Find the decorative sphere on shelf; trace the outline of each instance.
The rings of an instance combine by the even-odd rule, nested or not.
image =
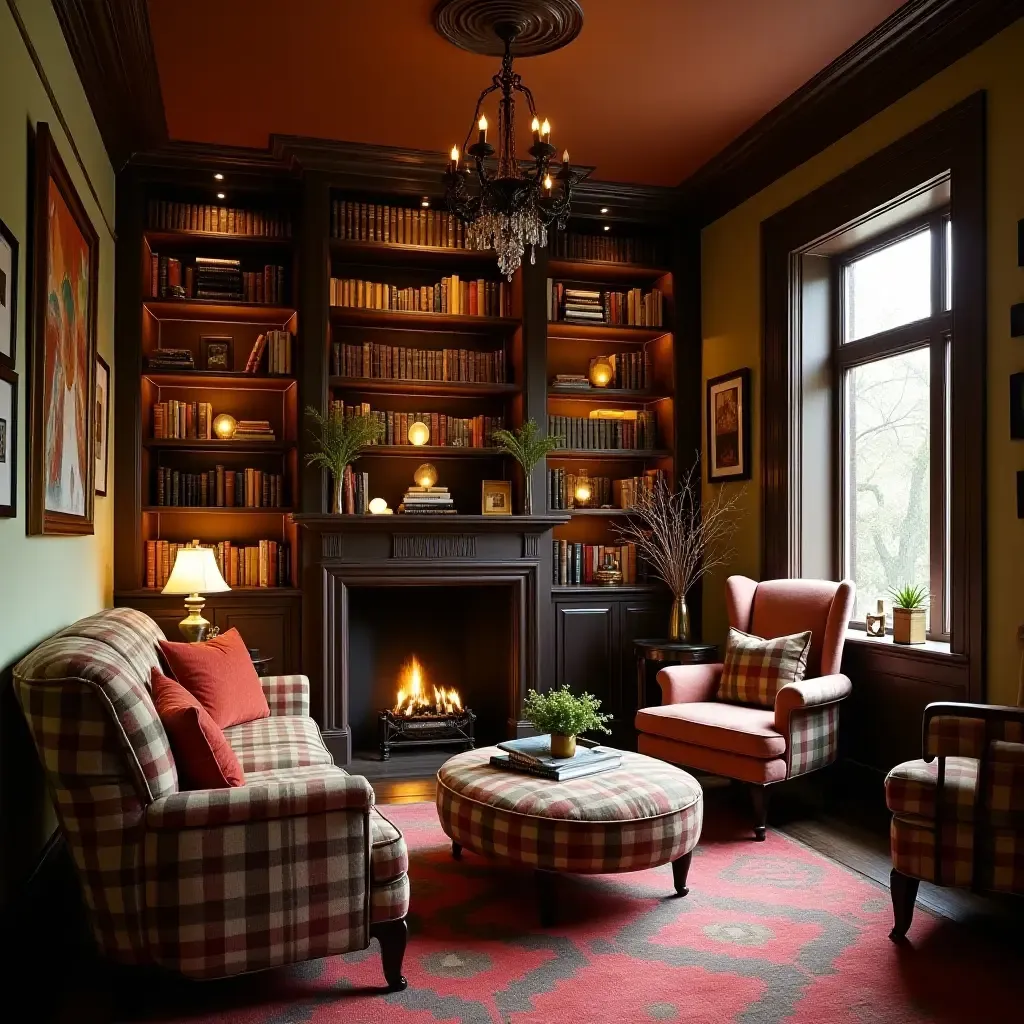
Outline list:
[[[592,362],[589,372],[589,378],[590,382],[593,386],[602,388],[608,386],[613,377],[613,370],[609,360],[605,357],[598,357]]]
[[[218,439],[231,439],[234,435],[237,426],[237,422],[235,418],[229,414],[223,413],[216,416],[212,425],[213,431]]]
[[[386,499],[381,497],[377,497],[370,500],[368,507],[369,512],[375,515],[386,514],[388,507]]]
[[[438,475],[437,469],[433,464],[427,463],[423,463],[415,470],[414,477],[415,483],[419,486],[428,488],[433,486],[437,483]]]
[[[420,421],[416,421],[409,425],[408,436],[409,443],[415,446],[422,446],[428,444],[430,437],[430,430],[426,423]]]

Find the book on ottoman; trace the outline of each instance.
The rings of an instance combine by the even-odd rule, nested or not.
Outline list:
[[[551,756],[550,735],[542,735],[503,742],[497,746],[504,753],[491,756],[492,767],[523,772],[558,781],[563,781],[613,769],[621,764],[621,752],[615,749],[578,740],[575,755],[569,759]]]

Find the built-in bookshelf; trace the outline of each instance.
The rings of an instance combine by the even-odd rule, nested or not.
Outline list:
[[[555,235],[546,269],[547,393],[548,429],[565,440],[547,459],[547,503],[550,510],[567,512],[571,521],[554,529],[553,594],[608,592],[593,582],[593,569],[610,553],[623,571],[622,589],[631,593],[656,592],[660,588],[645,578],[642,565],[633,564],[634,552],[625,550],[613,526],[629,516],[633,493],[661,476],[671,483],[675,476],[675,353],[673,283],[666,243],[655,233],[619,223],[606,233],[601,223],[573,222],[566,233]],[[605,361],[604,376],[591,373],[595,361]],[[599,388],[591,378],[608,382]]]

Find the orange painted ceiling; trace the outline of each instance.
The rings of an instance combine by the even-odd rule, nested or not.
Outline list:
[[[463,141],[477,96],[497,69],[498,59],[470,54],[452,46],[432,30],[433,0],[149,0],[149,13],[170,134],[174,139],[265,148],[271,132],[442,151]],[[675,186],[900,6],[900,0],[582,0],[585,21],[580,36],[563,50],[515,63],[553,127],[552,142],[570,150],[573,162],[596,165],[595,178]],[[528,139],[525,106],[520,111],[519,138]]]

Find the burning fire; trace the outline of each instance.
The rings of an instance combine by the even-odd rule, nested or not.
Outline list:
[[[463,709],[460,695],[456,689],[432,686],[433,700],[428,695],[424,678],[425,674],[417,658],[414,654],[404,663],[400,672],[399,687],[393,713],[398,716],[409,717],[432,714],[439,715],[460,713]]]

